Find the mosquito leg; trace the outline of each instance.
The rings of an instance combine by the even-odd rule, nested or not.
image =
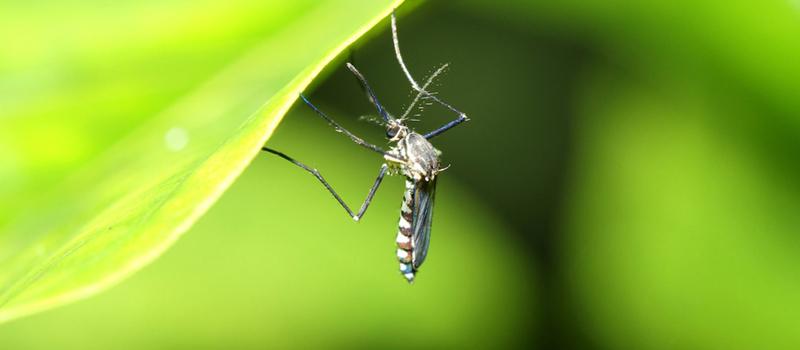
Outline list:
[[[446,124],[439,128],[428,133],[423,135],[426,139],[430,139],[445,132],[446,131],[460,124],[465,121],[470,120],[465,117],[467,116],[460,116],[460,117]]]
[[[314,105],[301,93],[300,96],[304,103],[313,109],[318,115],[329,123],[336,131],[341,132],[348,136],[352,141],[359,145],[378,153],[384,155],[386,152],[382,149],[365,141],[344,128],[333,120],[320,110]]]
[[[391,18],[392,32],[393,42],[397,60],[411,85],[414,90],[422,94],[427,98],[434,101],[453,112],[459,116],[457,120],[461,120],[456,123],[453,126],[470,119],[462,112],[422,88],[413,77],[407,67],[403,59],[399,45],[398,35],[397,32],[396,17],[394,13],[392,13]],[[440,132],[440,133],[448,129],[448,128]]]
[[[365,213],[375,194],[383,179],[387,172],[388,168],[387,164],[382,164],[377,177],[367,196],[361,206],[357,215],[353,216],[354,221],[359,221],[360,219]]]
[[[349,70],[356,76],[362,86],[367,92],[371,101],[376,107],[378,112],[384,120],[384,121],[389,122],[390,118],[388,114],[379,102],[374,92],[363,75],[349,62],[346,65]]]
[[[379,173],[366,198],[356,215],[349,207],[318,171],[296,160],[281,152],[265,147],[263,147],[262,150],[276,155],[300,167],[315,176],[347,212],[350,217],[356,221],[363,217],[377,190],[388,170],[388,166],[384,163],[381,167]]]

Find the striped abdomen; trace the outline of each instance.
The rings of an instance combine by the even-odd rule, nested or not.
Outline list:
[[[412,263],[413,255],[412,225],[413,215],[412,216],[414,202],[413,195],[415,189],[415,185],[413,181],[407,179],[405,191],[401,208],[401,215],[399,221],[399,228],[396,240],[397,246],[397,256],[400,262],[400,271],[409,282],[413,282],[415,274],[415,270]]]

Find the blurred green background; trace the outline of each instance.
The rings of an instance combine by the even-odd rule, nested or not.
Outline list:
[[[90,299],[0,326],[1,348],[77,348],[488,347],[692,349],[795,349],[800,347],[800,241],[796,234],[800,221],[800,117],[800,8],[794,1],[641,2],[619,1],[511,1],[495,4],[479,1],[424,2],[400,19],[401,41],[409,68],[420,77],[448,61],[451,68],[434,91],[469,114],[473,120],[434,141],[450,168],[441,175],[430,256],[415,285],[407,286],[396,272],[392,246],[403,180],[387,180],[363,222],[354,225],[314,179],[279,158],[260,156],[221,201],[163,257],[114,289]],[[45,189],[142,121],[140,116],[199,81],[259,35],[258,15],[279,10],[255,6],[239,8],[248,15],[224,37],[212,30],[198,36],[216,44],[213,55],[196,53],[167,27],[152,27],[152,46],[168,48],[162,59],[188,68],[175,72],[174,86],[145,86],[99,62],[69,70],[84,79],[91,75],[120,77],[114,85],[89,86],[62,100],[49,100],[40,88],[61,89],[32,79],[25,69],[44,69],[22,58],[38,57],[31,44],[19,39],[2,56],[3,110],[23,104],[26,91],[42,100],[38,110],[27,117],[3,121],[0,144],[0,193],[7,198]],[[295,105],[268,144],[319,168],[350,203],[362,199],[381,161],[332,131],[302,105]],[[410,90],[394,60],[386,21],[345,55],[367,76],[384,104],[396,113],[410,100]],[[340,62],[332,65],[309,97],[348,128],[374,142],[383,142],[381,129],[357,118],[373,111],[355,81]],[[427,131],[454,117],[431,105],[413,126]],[[0,32],[8,39],[21,28],[47,30],[47,24],[5,22]],[[64,8],[30,8],[80,23],[89,20]],[[6,199],[0,221],[13,216],[19,205]],[[103,141],[84,142],[73,130],[89,130]],[[90,113],[68,113],[79,117],[54,117],[91,102]],[[28,145],[23,132],[40,135]],[[127,11],[115,4],[104,11]],[[209,18],[227,13],[209,10]]]

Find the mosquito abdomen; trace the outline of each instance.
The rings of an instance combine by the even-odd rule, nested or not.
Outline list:
[[[412,264],[413,251],[412,234],[412,220],[414,183],[410,180],[406,180],[406,187],[403,200],[401,207],[401,215],[398,224],[399,228],[396,240],[397,246],[397,256],[400,263],[400,273],[407,279],[409,283],[413,282],[415,275],[415,271]]]

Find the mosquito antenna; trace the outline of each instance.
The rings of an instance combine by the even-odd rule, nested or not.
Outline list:
[[[378,116],[370,115],[363,115],[358,118],[359,120],[368,122],[381,126],[385,126],[386,124],[382,119],[377,117]]]
[[[391,119],[391,118],[379,102],[374,92],[364,77],[349,61],[346,65],[349,70],[356,76],[361,84],[367,92],[369,96],[371,101],[376,107],[378,112],[383,118],[388,123]]]
[[[426,81],[422,88],[424,91],[433,82],[435,78],[445,71],[449,64],[445,63],[436,70]],[[421,92],[418,92],[411,104],[407,108],[399,119],[405,119],[408,114],[413,110],[416,105],[425,94]]]

